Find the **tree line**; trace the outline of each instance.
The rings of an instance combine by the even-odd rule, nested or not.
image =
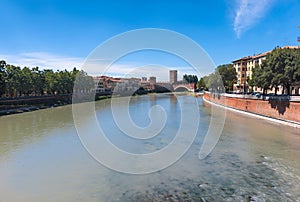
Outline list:
[[[254,86],[259,87],[263,89],[264,93],[270,89],[275,89],[275,93],[276,95],[281,85],[283,90],[282,95],[286,91],[290,96],[291,91],[290,89],[292,84],[296,82],[300,81],[300,49],[279,48],[275,48],[272,52],[268,53],[266,57],[261,66],[262,67],[256,66],[253,70],[252,78],[251,81],[248,77],[248,84],[253,88]]]
[[[7,64],[4,60],[0,60],[0,97],[6,96],[10,97],[29,96],[29,95],[38,96],[48,94],[66,94],[73,93],[74,84],[76,79],[77,85],[76,83],[77,88],[76,91],[81,92],[89,91],[94,85],[92,77],[88,76],[87,73],[81,70],[81,71],[75,68],[71,71],[64,70],[60,70],[54,71],[50,69],[46,69],[42,70],[38,67],[31,68],[27,67],[22,68],[18,66]]]
[[[229,92],[233,90],[233,84],[237,82],[237,76],[236,71],[232,64],[224,64],[218,66],[213,73],[210,74],[201,78],[200,79],[197,85],[198,85],[198,89],[203,90],[209,90],[221,92]]]
[[[183,77],[183,82],[186,83],[197,83],[198,81],[198,77],[195,75],[190,75],[184,74]]]

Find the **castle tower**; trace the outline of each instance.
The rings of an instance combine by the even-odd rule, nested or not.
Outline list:
[[[170,83],[172,84],[177,82],[177,70],[170,70],[169,73]]]

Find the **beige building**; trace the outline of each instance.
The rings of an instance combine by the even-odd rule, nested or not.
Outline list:
[[[233,85],[233,90],[236,92],[248,92],[250,87],[249,86],[247,82],[248,77],[251,81],[252,77],[253,69],[262,65],[263,60],[265,60],[268,53],[272,51],[268,51],[263,53],[251,56],[244,57],[233,61],[233,65],[237,73],[237,83]],[[285,46],[281,48],[283,49],[285,48],[296,49],[294,48],[299,48],[299,46]],[[254,87],[253,91],[258,92],[262,92],[262,88]],[[268,93],[274,93],[276,89],[273,89],[268,91]],[[283,90],[279,86],[279,90],[278,93],[279,93]]]
[[[233,88],[235,92],[247,92],[249,87],[247,83],[247,78],[252,79],[252,77],[253,69],[256,67],[260,67],[263,61],[264,59],[265,61],[266,56],[270,51],[264,53],[252,56],[244,57],[237,60],[233,61],[233,65],[236,70],[237,74],[237,83],[233,85],[235,86]]]

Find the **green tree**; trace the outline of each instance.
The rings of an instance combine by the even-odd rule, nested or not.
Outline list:
[[[206,87],[205,78],[207,77],[204,77],[200,78],[200,79],[197,84],[197,88],[203,90],[201,89],[207,90],[207,85]]]
[[[211,91],[216,92],[224,92],[225,90],[223,81],[218,71],[214,71],[216,72],[210,74],[206,77],[204,77],[204,80],[208,89]]]
[[[198,77],[195,75],[190,75],[184,74],[183,77],[183,81],[187,83],[192,83],[196,84],[198,81]]]
[[[21,78],[22,75],[21,68],[16,66],[7,64],[6,67],[6,92],[12,97],[18,96],[21,92],[21,85],[22,87]]]
[[[46,81],[45,79],[45,75],[44,71],[39,70],[39,67],[35,67],[31,69],[32,73],[32,88],[35,95],[43,95],[44,93]]]
[[[222,81],[223,81],[226,92],[231,91],[233,90],[233,86],[237,81],[236,71],[232,64],[224,64],[217,67],[216,71],[218,71],[220,76],[221,76]]]
[[[57,73],[57,77],[58,89],[57,89],[59,93],[71,93],[73,89],[73,85],[74,81],[73,79],[72,72],[67,72],[69,71],[65,70]]]
[[[92,77],[87,75],[87,73],[82,70],[78,72],[76,76],[75,84],[74,84],[76,88],[75,91],[78,92],[83,93],[90,92],[94,87],[94,82]]]
[[[45,84],[45,91],[49,94],[55,94],[55,93],[57,89],[58,82],[57,81],[56,74],[52,71],[54,70],[46,69],[48,70],[44,70]]]
[[[45,93],[49,94],[53,94],[72,93],[76,79],[78,80],[79,92],[89,92],[94,86],[93,78],[87,75],[87,73],[83,71],[80,71],[75,68],[71,71],[63,70],[54,72],[54,71],[50,69],[40,70],[39,67],[29,68],[27,67],[21,68],[17,66],[11,65],[2,60],[0,63],[0,96],[6,94],[12,97],[14,96],[31,95],[42,95]]]
[[[256,75],[261,82],[260,85],[265,89],[271,88],[275,88],[277,94],[277,90],[280,85],[285,89],[287,90],[288,94],[290,94],[290,87],[294,82],[299,81],[300,70],[299,69],[300,63],[299,65],[300,49],[276,48],[270,53],[266,56],[266,60],[263,63],[261,67],[263,71],[260,75]]]
[[[6,66],[6,62],[3,60],[1,60],[0,63],[0,98],[5,92],[5,86],[6,74],[5,70]]]
[[[33,76],[31,71],[28,67],[24,67],[21,71],[21,76],[20,74],[19,82],[21,83],[19,91],[20,95],[25,94],[23,95],[28,95],[32,93],[33,91]]]

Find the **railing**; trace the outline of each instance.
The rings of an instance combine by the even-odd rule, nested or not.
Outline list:
[[[220,94],[226,97],[237,98],[251,99],[264,100],[272,100],[287,101],[300,102],[300,95],[290,95],[292,96],[284,95],[276,95],[278,96],[272,95],[265,95],[261,94],[259,95],[241,94],[234,94],[226,93],[222,93]],[[206,91],[205,93],[211,93]]]

